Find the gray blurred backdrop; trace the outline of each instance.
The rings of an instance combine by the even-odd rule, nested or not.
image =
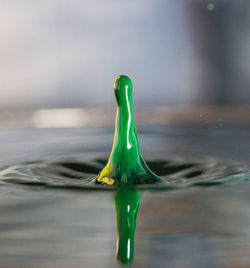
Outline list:
[[[250,80],[250,0],[221,0],[217,1],[193,0],[92,0],[0,0],[0,108],[41,108],[114,106],[113,81],[118,74],[125,74],[131,76],[134,87],[134,104],[141,106],[210,104],[229,105],[249,104],[250,94],[249,84]]]

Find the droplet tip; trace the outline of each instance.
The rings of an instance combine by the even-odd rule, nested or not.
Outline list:
[[[132,86],[132,84],[131,79],[127,76],[125,75],[121,75],[117,77],[114,82],[114,88],[117,89],[121,84],[124,85]]]

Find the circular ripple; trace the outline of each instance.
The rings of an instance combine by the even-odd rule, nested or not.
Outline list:
[[[51,188],[78,189],[92,189],[111,190],[116,189],[113,187],[91,183],[107,162],[107,159],[93,159],[85,162],[77,161],[64,161],[44,162],[26,163],[18,165],[6,167],[0,170],[0,175],[2,183],[12,183],[31,186],[37,186]],[[133,188],[142,189],[171,189],[193,185],[206,186],[230,183],[234,183],[242,181],[250,181],[249,169],[237,166],[239,165],[217,163],[216,161],[208,161],[202,162],[196,161],[190,162],[180,159],[174,160],[152,160],[146,161],[150,169],[167,181],[166,184],[141,185],[133,186]]]

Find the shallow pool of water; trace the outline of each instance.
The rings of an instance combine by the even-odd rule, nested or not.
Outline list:
[[[116,267],[120,264],[116,257],[117,231],[114,200],[117,194],[115,190],[105,187],[90,187],[85,185],[88,180],[94,178],[104,164],[111,150],[113,135],[113,127],[91,128],[37,129],[2,130],[0,134],[1,145],[0,158],[0,216],[0,253],[1,267]],[[245,126],[214,126],[204,127],[151,126],[137,128],[142,152],[150,167],[170,183],[170,187],[152,189],[136,189],[140,196],[136,222],[133,267],[249,267],[250,263],[249,251],[250,247],[249,165],[250,149],[248,145],[250,128]]]

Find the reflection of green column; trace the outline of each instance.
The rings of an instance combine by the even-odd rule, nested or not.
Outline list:
[[[130,190],[120,190],[115,196],[114,201],[115,199],[115,204],[117,220],[117,230],[118,234],[117,245],[117,250],[116,254],[117,258],[121,263],[126,264],[131,263],[134,258],[134,237],[136,222],[136,218],[139,204],[140,200],[140,194],[134,190],[128,191]]]
[[[138,184],[164,182],[164,181],[150,170],[141,156],[137,134],[134,122],[132,98],[132,84],[130,78],[126,76],[120,76],[116,78],[114,85],[114,89],[117,102],[117,109],[114,140],[112,150],[107,164],[106,165],[97,177],[95,182],[111,185],[131,184],[129,185]]]

